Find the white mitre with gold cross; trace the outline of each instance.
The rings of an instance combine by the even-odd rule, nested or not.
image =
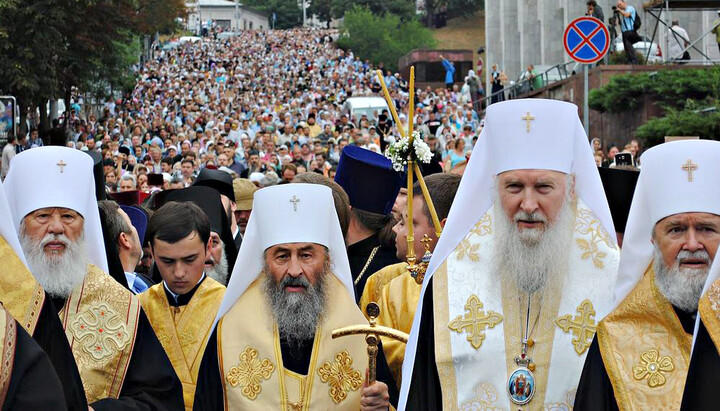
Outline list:
[[[278,244],[299,242],[319,244],[328,247],[333,266],[333,273],[347,289],[351,296],[355,296],[347,254],[338,218],[335,212],[331,189],[327,187],[315,184],[288,184],[264,188],[255,192],[252,212],[225,295],[216,318],[216,322],[227,312],[249,286],[261,273],[263,266],[263,254],[266,249]]]
[[[542,409],[546,407],[573,407],[574,394],[597,323],[610,310],[619,257],[611,215],[588,140],[573,104],[553,100],[527,99],[492,104],[487,110],[486,124],[475,147],[451,209],[447,222],[428,268],[417,313],[422,313],[422,306],[429,281],[433,281],[434,331],[436,364],[443,395],[443,407],[447,409]],[[521,353],[521,336],[527,301],[507,279],[498,275],[493,257],[497,216],[501,218],[499,204],[495,204],[495,177],[502,172],[523,169],[551,170],[573,175],[575,179],[575,220],[568,224],[569,247],[562,281],[544,291],[543,301],[533,301],[533,321],[537,317],[537,325],[528,357],[534,358],[531,365]],[[421,314],[417,314],[404,358],[416,358]],[[403,378],[400,409],[404,409],[411,378]],[[412,376],[413,360],[404,362],[403,376]]]
[[[89,262],[100,268],[103,272],[108,273],[108,267],[98,207],[94,189],[93,162],[92,158],[82,151],[65,147],[47,146],[24,151],[13,158],[12,165],[4,183],[4,187],[15,227],[19,231],[23,218],[37,209],[55,207],[72,209],[84,217],[84,234],[87,245]]]

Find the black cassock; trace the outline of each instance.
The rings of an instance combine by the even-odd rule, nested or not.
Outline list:
[[[219,369],[216,328],[210,336],[201,364],[198,375],[193,410],[201,411],[210,410],[224,410],[224,398],[222,377]],[[313,347],[313,340],[308,341],[299,348],[291,348],[282,337],[280,342],[283,365],[288,369],[300,375],[307,375]],[[385,383],[388,387],[391,405],[397,407],[398,391],[388,367],[381,345],[379,345],[377,360],[377,380]]]
[[[694,345],[684,392],[681,410],[710,410],[718,408],[718,404],[717,397],[720,384],[720,356],[703,322],[701,321]]]
[[[95,410],[180,410],[184,409],[182,385],[173,368],[171,363],[156,336],[143,310],[140,311],[133,351],[118,399],[104,399],[89,405]],[[64,299],[52,298],[55,306],[62,307],[65,303]]]
[[[614,390],[606,370],[599,347],[596,334],[589,349],[581,376],[576,395],[574,407],[574,411],[581,411],[590,410],[594,411],[607,410],[619,410],[614,394]],[[686,333],[692,335],[694,331],[695,320],[692,315],[673,307]],[[698,410],[707,408],[694,408]],[[715,372],[719,371],[716,367]]]
[[[356,303],[358,303],[362,295],[368,277],[384,267],[401,262],[397,259],[395,247],[388,247],[381,244],[377,234],[351,245],[347,248],[347,252],[353,281],[356,281],[358,276],[360,275],[368,261],[373,249],[378,246],[380,247],[364,272],[362,277],[354,287]]]
[[[26,331],[16,322],[15,326],[16,330],[15,349],[9,385],[2,406],[2,410],[63,410],[67,409],[62,385],[53,365],[47,355]]]
[[[424,295],[419,332],[417,342],[417,348],[410,383],[406,405],[406,410],[442,410],[442,391],[435,361],[434,324],[433,297],[433,278],[430,278]]]
[[[49,295],[46,293],[44,302],[32,337],[39,347],[46,353],[48,358],[61,382],[67,409],[74,411],[84,411],[88,409],[86,397],[78,369],[57,311]]]

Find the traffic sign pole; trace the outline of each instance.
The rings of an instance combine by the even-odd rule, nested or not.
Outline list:
[[[584,88],[583,99],[583,121],[585,130],[588,137],[590,137],[589,122],[589,82],[588,77],[589,65],[601,60],[608,52],[610,44],[610,38],[608,29],[602,21],[593,17],[586,16],[575,19],[566,27],[563,38],[563,44],[566,51],[573,60],[583,65]]]
[[[588,73],[589,69],[587,64],[583,64],[584,80],[584,92],[583,115],[583,120],[585,131],[590,140],[589,119],[589,98],[588,93],[589,95]]]

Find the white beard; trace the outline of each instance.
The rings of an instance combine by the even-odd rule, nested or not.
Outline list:
[[[508,218],[500,205],[499,200],[495,202],[496,225],[494,260],[498,266],[497,272],[501,275],[509,275],[516,283],[520,291],[524,293],[532,293],[545,288],[561,278],[567,266],[567,254],[572,236],[573,222],[574,217],[571,207],[571,195],[567,196],[555,221],[541,229],[518,229],[516,221],[520,219],[529,220],[547,220],[537,212],[530,216],[522,212],[518,212],[512,219]]]
[[[86,242],[83,233],[75,242],[71,241],[63,234],[56,235],[48,233],[42,240],[36,241],[32,239],[26,234],[24,225],[20,225],[20,236],[21,245],[31,272],[47,293],[54,297],[68,298],[76,288],[82,284],[86,275],[89,259],[87,255]],[[44,250],[44,245],[51,241],[61,241],[65,243],[66,247],[63,253],[49,256]]]
[[[712,262],[706,250],[699,250],[693,253],[685,250],[679,252],[672,267],[668,267],[663,258],[661,251],[657,245],[654,246],[654,259],[655,281],[656,285],[660,291],[668,300],[672,305],[688,313],[693,313],[697,311],[699,302],[709,271],[709,267]],[[694,258],[705,259],[708,263],[708,268],[701,269],[685,268],[680,268],[680,261],[689,258]]]
[[[211,278],[223,285],[227,285],[228,275],[228,263],[224,248],[223,247],[221,256],[220,261],[215,263],[211,268],[206,268],[205,273]]]

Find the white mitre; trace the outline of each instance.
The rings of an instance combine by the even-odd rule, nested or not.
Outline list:
[[[653,248],[651,237],[655,224],[664,218],[679,213],[702,212],[720,215],[720,185],[717,180],[720,175],[720,142],[708,140],[684,140],[659,145],[647,150],[641,157],[642,166],[629,214],[624,239],[615,291],[614,306],[619,305],[640,281],[653,259]]]
[[[20,243],[10,210],[4,188],[2,183],[0,183],[0,234],[10,246],[23,263],[27,268],[27,263],[22,249]]]
[[[254,195],[253,208],[231,277],[217,315],[215,323],[230,310],[238,299],[257,278],[263,270],[264,251],[275,245],[289,243],[313,243],[323,245],[329,249],[333,273],[347,289],[350,296],[354,296],[354,289],[343,236],[335,208],[331,188],[315,184],[286,184],[268,187],[256,191]]]
[[[590,144],[578,116],[577,105],[561,101],[541,99],[520,99],[493,104],[487,108],[484,127],[474,148],[448,216],[446,225],[435,249],[426,274],[405,355],[405,359],[413,359],[416,355],[423,301],[429,279],[450,255],[482,216],[492,208],[495,195],[495,177],[502,172],[523,169],[536,169],[556,171],[575,175],[575,194],[588,206],[615,243],[615,230],[607,201]],[[404,409],[411,378],[403,378],[400,397],[399,409]],[[404,361],[402,375],[411,376],[413,369],[413,361]]]
[[[41,208],[58,207],[72,209],[84,217],[84,236],[87,243],[89,262],[107,273],[108,267],[97,202],[95,196],[95,186],[93,172],[94,162],[89,155],[81,151],[65,147],[47,146],[24,151],[13,158],[12,164],[4,184],[6,194],[15,227],[18,232],[22,219],[30,213]]]

